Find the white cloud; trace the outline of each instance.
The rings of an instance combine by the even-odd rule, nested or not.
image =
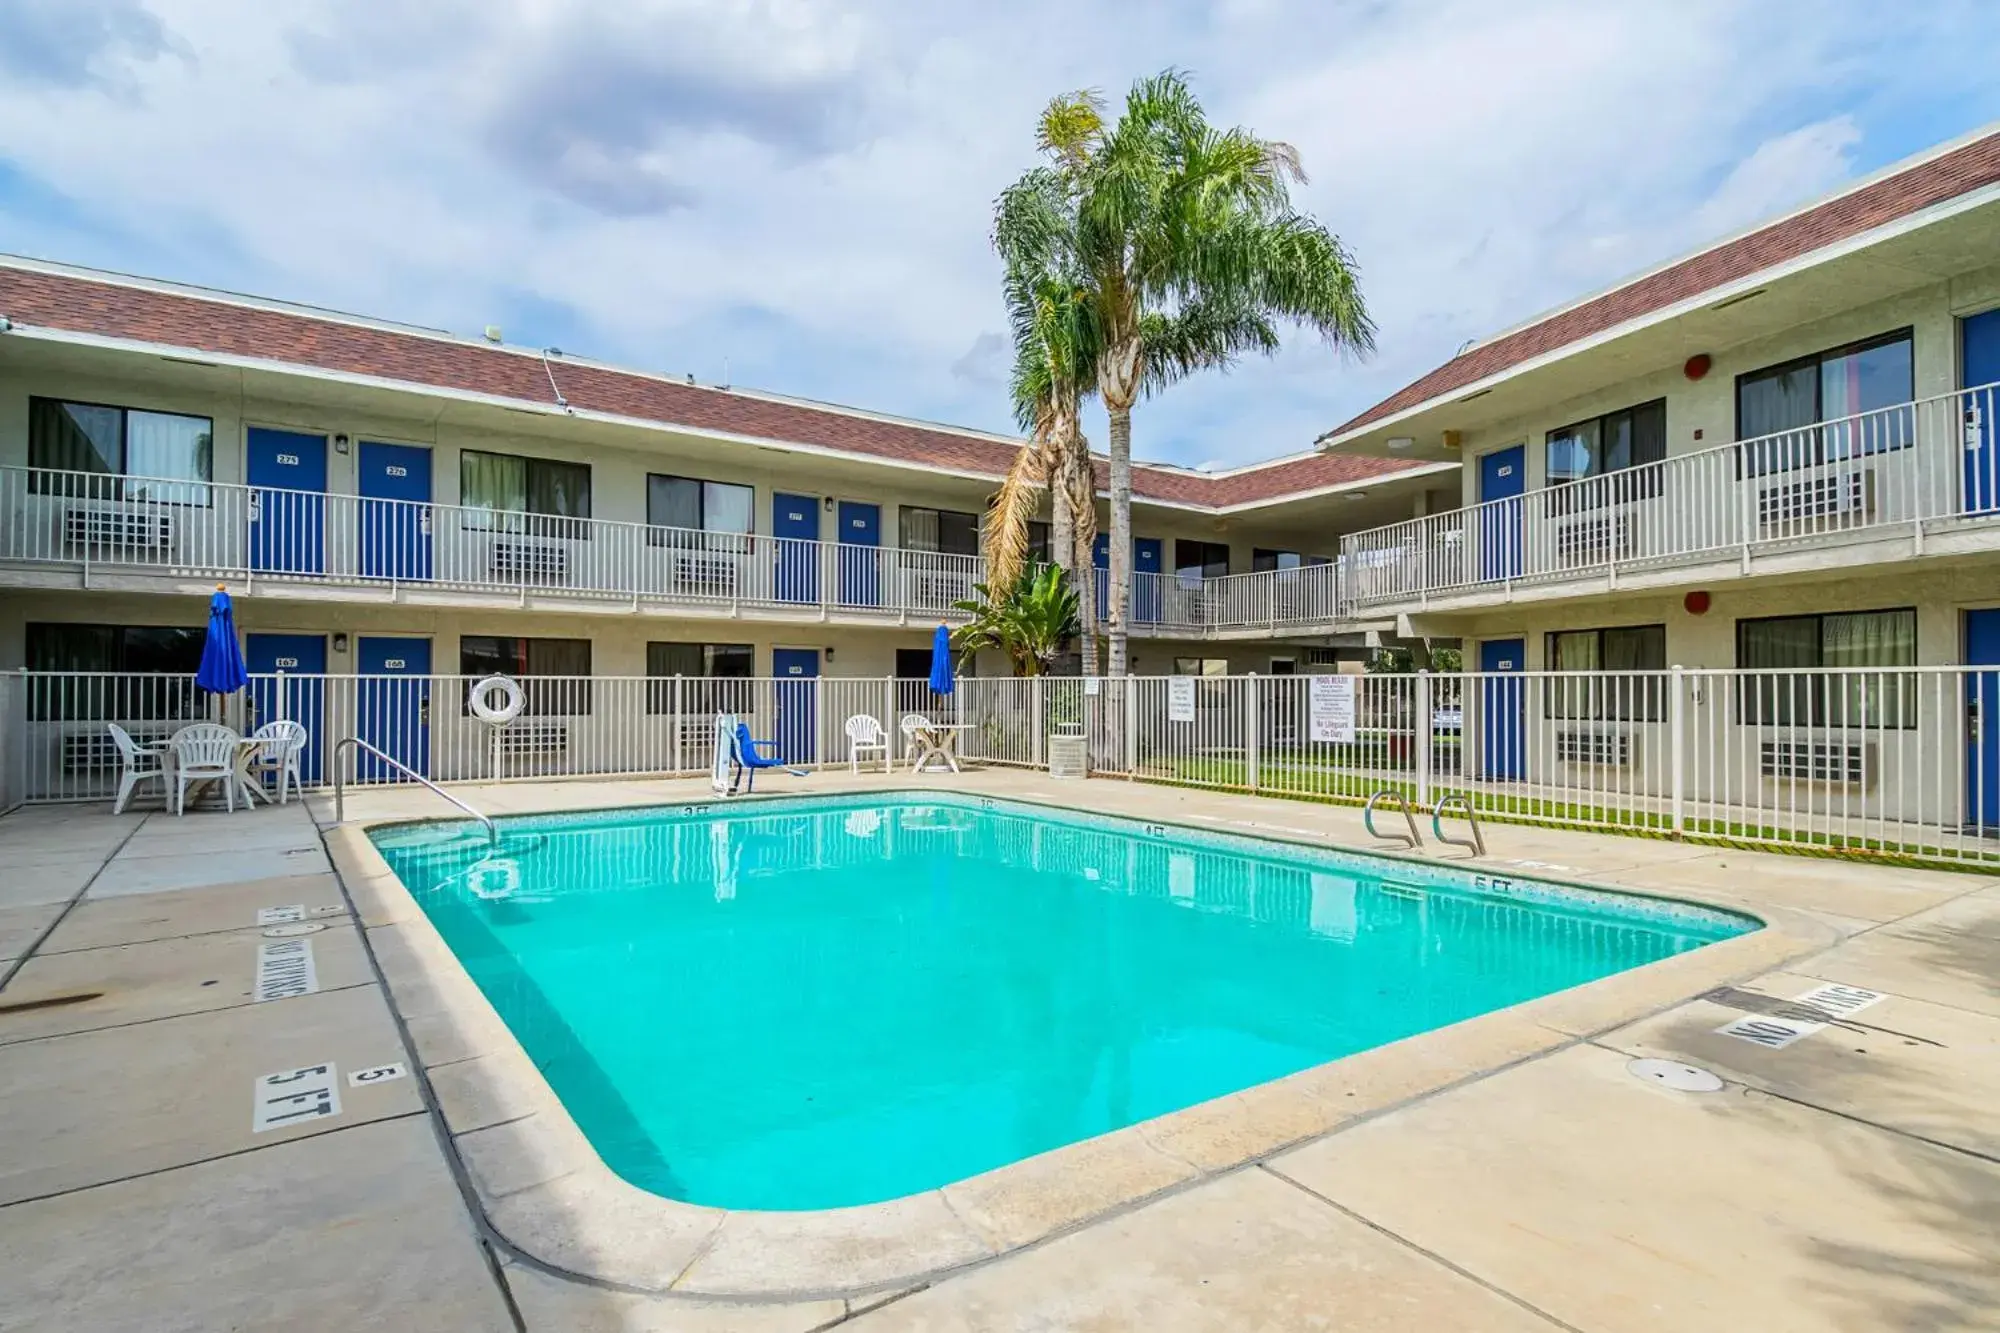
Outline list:
[[[1790,209],[1799,202],[1822,193],[1852,174],[1854,154],[1863,136],[1852,115],[1842,114],[1766,140],[1731,171],[1695,213],[1695,224],[1705,236],[1733,232]]]
[[[0,165],[68,204],[11,204],[0,169],[0,219],[23,250],[156,272],[469,330],[499,319],[512,335],[655,368],[718,376],[726,357],[736,382],[1006,429],[997,272],[986,243],[991,199],[1031,159],[1030,124],[1050,94],[1081,85],[1110,90],[1169,63],[1190,66],[1213,115],[1298,144],[1314,177],[1300,197],[1356,250],[1383,335],[1375,362],[1346,367],[1303,337],[1276,359],[1185,385],[1141,411],[1141,454],[1238,462],[1290,451],[1478,336],[1824,189],[1852,171],[1961,130],[1995,94],[1976,59],[1977,8],[1906,11],[1886,29],[1872,7],[1835,4],[1367,3],[1230,0],[1211,11],[1031,1],[1001,9],[960,0],[440,0],[423,6],[259,5],[239,0],[35,0],[36,38],[58,54],[40,79],[0,63]]]

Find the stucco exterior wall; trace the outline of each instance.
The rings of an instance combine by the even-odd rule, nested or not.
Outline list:
[[[1481,455],[1525,443],[1528,490],[1547,486],[1546,433],[1589,418],[1662,398],[1666,400],[1668,456],[1681,455],[1732,442],[1735,435],[1735,381],[1739,375],[1903,328],[1913,330],[1914,394],[1920,399],[1958,388],[1957,318],[2000,305],[2000,265],[1791,327],[1783,333],[1724,348],[1707,348],[1713,364],[1701,381],[1688,381],[1680,364],[1656,367],[1470,434],[1460,446],[1464,462],[1462,503],[1478,504]]]

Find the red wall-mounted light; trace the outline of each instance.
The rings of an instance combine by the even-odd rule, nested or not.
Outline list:
[[[1692,355],[1684,364],[1684,376],[1691,381],[1699,381],[1708,373],[1712,365],[1712,359],[1708,353]]]
[[[1689,615],[1698,616],[1704,615],[1711,608],[1711,594],[1704,590],[1695,590],[1686,594],[1684,598],[1684,609]]]

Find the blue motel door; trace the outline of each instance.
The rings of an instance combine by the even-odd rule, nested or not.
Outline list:
[[[328,660],[327,641],[323,635],[251,633],[245,638],[245,665],[252,678],[249,689],[252,728],[283,718],[302,723],[308,731],[308,743],[301,755],[300,775],[304,782],[318,782],[325,743],[325,675]]]
[[[253,571],[287,574],[321,574],[325,566],[324,526],[328,469],[325,437],[251,426],[246,435],[246,480],[252,489],[249,522],[249,557]]]
[[[1963,693],[1966,710],[1966,822],[1988,836],[2000,835],[2000,608],[1965,612],[1963,631],[1965,674]]]
[[[880,604],[879,550],[881,542],[881,509],[879,505],[842,500],[837,510],[840,602],[844,606],[873,607]]]
[[[1519,577],[1522,572],[1523,532],[1523,496],[1525,488],[1525,445],[1484,454],[1480,460],[1480,507],[1478,513],[1479,578],[1494,581]]]
[[[1158,538],[1135,538],[1133,555],[1134,585],[1134,603],[1132,620],[1142,623],[1157,623],[1161,615],[1161,590],[1159,576],[1163,560],[1163,541]]]
[[[359,636],[356,647],[356,699],[354,725],[357,736],[422,775],[430,776],[429,747],[430,678],[432,645],[428,638]],[[362,780],[388,780],[395,772],[375,756],[356,751],[356,775]]]
[[[1133,538],[1133,602],[1129,623],[1156,623],[1160,617],[1161,600],[1160,575],[1164,553],[1163,540],[1158,538]],[[1096,614],[1100,620],[1108,620],[1110,607],[1109,580],[1109,534],[1100,530],[1094,541],[1092,562],[1095,581]]]
[[[819,552],[818,548],[820,501],[815,497],[776,493],[773,497],[773,536],[776,542],[775,594],[779,600],[811,604],[819,601]]]
[[[1996,451],[1996,410],[2000,410],[2000,388],[1981,388],[2000,383],[2000,308],[1961,321],[1961,385],[1966,390],[1959,403],[1964,456],[1962,504],[1966,513],[1983,514],[2000,511],[2000,451]]]
[[[432,452],[424,447],[364,441],[358,445],[360,572],[366,577],[404,581],[429,580],[432,576]]]
[[[1525,643],[1524,639],[1485,640],[1480,647],[1480,672],[1488,673],[1482,681],[1480,725],[1483,777],[1494,780],[1518,780],[1525,776],[1526,728],[1524,681],[1493,678],[1525,670]]]
[[[815,681],[819,674],[819,652],[815,649],[777,648],[773,652],[776,754],[786,763],[802,766],[816,761],[816,736]]]

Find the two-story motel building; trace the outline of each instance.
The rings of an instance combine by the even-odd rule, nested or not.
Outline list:
[[[926,677],[933,631],[981,581],[980,517],[1020,446],[1018,440],[603,365],[539,349],[26,259],[0,259],[0,670],[125,673],[192,671],[213,584],[230,587],[253,674],[678,678]],[[1341,612],[1336,559],[1340,534],[1449,502],[1458,464],[1308,453],[1214,473],[1145,464],[1135,468],[1133,669],[1148,673],[1311,672],[1359,662],[1366,633]],[[429,752],[410,738],[428,712],[376,727],[406,757]],[[56,767],[102,764],[101,738],[69,741]],[[591,692],[540,696],[540,712],[589,712]],[[31,713],[101,716],[105,709],[34,703]]]
[[[232,588],[252,670],[304,673],[662,678],[922,677],[931,631],[981,579],[977,529],[1018,440],[611,366],[489,340],[24,259],[0,259],[0,671],[190,671],[212,584]],[[2000,665],[2000,131],[1989,130],[1918,156],[1805,207],[1479,343],[1293,457],[1217,473],[1143,464],[1135,468],[1134,670],[1142,674],[1301,673],[1356,661],[1370,635],[1463,642],[1467,669],[1494,672],[1802,671]],[[1914,698],[1903,686],[1807,686],[1709,711],[1714,732],[1778,722],[1818,738],[1743,748],[1749,782],[1803,783],[1880,805],[1886,753],[1924,750],[1983,827],[2000,827],[2000,730],[1977,717],[2000,706],[1990,675]],[[1526,694],[1466,697],[1467,778],[1534,778],[1528,767],[1613,768],[1665,747],[1666,702],[1648,685],[1613,703],[1528,707]]]
[[[2000,663],[2000,135],[1991,128],[1894,166],[1822,200],[1480,342],[1320,440],[1333,456],[1462,462],[1462,505],[1347,536],[1342,547],[1354,615],[1397,619],[1401,633],[1463,641],[1468,670],[1600,673],[1711,669],[1772,673],[1753,685],[1704,676],[1709,691],[1737,690],[1726,708],[1709,698],[1710,747],[1781,724],[1787,738],[1734,746],[1746,769],[1735,792],[1857,810],[1964,801],[1924,818],[2000,829],[2000,721],[1993,672]],[[1537,707],[1531,690],[1484,691],[1486,737],[1468,767],[1498,780],[1539,777],[1581,785],[1582,768],[1637,766],[1670,743],[1663,687],[1644,684],[1592,697],[1554,681]],[[1921,755],[1929,790],[1896,789]],[[1844,680],[1806,678],[1812,670],[1863,669]]]

